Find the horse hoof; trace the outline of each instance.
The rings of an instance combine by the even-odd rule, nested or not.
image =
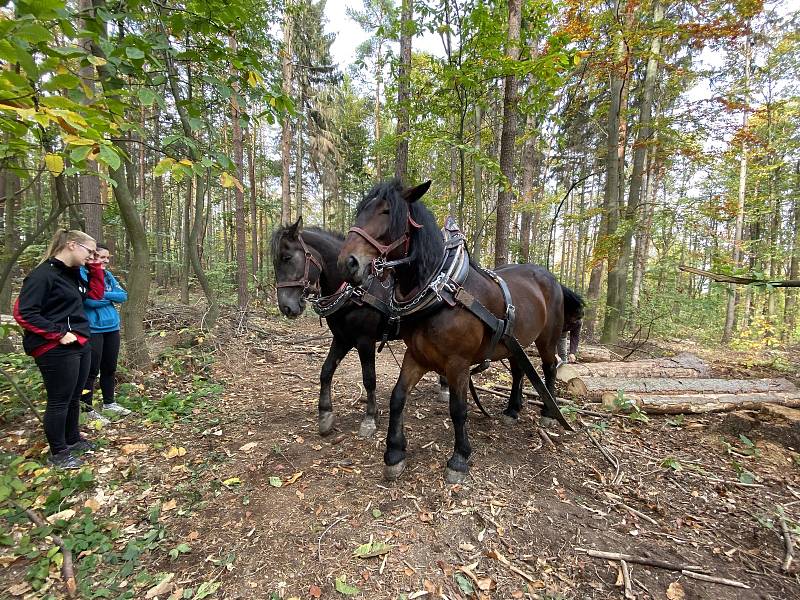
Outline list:
[[[384,478],[388,481],[393,481],[399,478],[405,468],[405,459],[393,465],[388,465],[388,464],[384,466]]]
[[[331,432],[335,423],[335,416],[333,412],[323,412],[325,413],[320,413],[318,422],[319,426],[319,431],[320,435],[325,436]]]
[[[514,417],[504,414],[501,415],[501,420],[504,425],[512,426],[518,423],[518,417]]]
[[[359,437],[364,438],[371,438],[377,429],[375,419],[373,418],[367,418],[362,421],[360,425],[359,432]]]
[[[439,397],[439,401],[442,403],[449,404],[450,396],[450,392],[448,391],[440,391]]]
[[[550,417],[541,416],[539,420],[539,426],[546,429],[551,429],[556,428],[559,424],[558,420]]]
[[[447,467],[445,471],[445,479],[446,483],[451,484],[458,484],[463,482],[466,478],[468,472],[457,471],[448,467]]]

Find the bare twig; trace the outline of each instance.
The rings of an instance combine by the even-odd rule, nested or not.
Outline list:
[[[575,548],[576,551],[584,553],[591,557],[618,561],[625,560],[626,562],[645,565],[675,571],[690,571],[695,573],[702,572],[707,572],[706,568],[696,565],[689,565],[673,563],[657,559],[638,557],[633,555],[579,548]]]
[[[0,374],[9,381],[14,388],[18,395],[28,407],[37,419],[43,426],[43,420],[33,403],[18,384],[11,374],[6,371],[2,368],[0,368]]]
[[[632,590],[631,581],[631,577],[630,573],[629,568],[625,560],[621,560],[620,563],[623,578],[624,588],[624,598],[627,600],[636,600],[636,597]]]
[[[541,427],[537,427],[538,434],[542,441],[544,445],[546,445],[550,450],[555,450],[556,448],[554,443],[546,431]]]
[[[610,452],[601,445],[589,431],[587,427],[584,430],[592,443],[599,450],[603,456],[612,466],[616,470],[612,482],[613,485],[617,485],[622,479],[622,474],[619,462]]]
[[[730,579],[706,575],[688,570],[685,569],[680,572],[686,576],[695,579],[743,589],[752,589],[748,585],[738,581]]]
[[[788,572],[791,566],[793,559],[793,552],[794,546],[792,536],[785,519],[783,507],[779,507],[778,516],[780,526],[783,537],[785,548],[785,552],[784,559],[782,563],[782,569],[784,572]]]
[[[335,526],[342,521],[348,518],[346,514],[336,519],[332,524],[327,527],[318,540],[318,561],[322,562],[321,561],[321,544],[322,540],[327,533]]]
[[[67,596],[71,598],[76,597],[77,589],[77,583],[75,578],[72,553],[66,546],[64,540],[58,535],[51,533],[50,536],[55,544],[61,549],[63,559],[61,571],[65,584]],[[25,509],[15,502],[14,505],[18,510],[23,511],[33,523],[40,527],[47,527],[47,524],[41,516],[31,509]]]

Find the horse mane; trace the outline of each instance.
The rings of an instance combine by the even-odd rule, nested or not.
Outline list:
[[[293,226],[291,225],[279,226],[273,231],[270,242],[270,251],[272,257],[276,256],[280,246],[280,242]],[[345,236],[341,233],[337,231],[324,229],[317,226],[304,227],[301,233],[305,232],[309,232],[317,234],[326,239],[344,242]]]
[[[389,241],[393,241],[403,236],[409,227],[408,220],[409,215],[421,228],[410,227],[409,255],[412,261],[407,266],[402,265],[397,268],[406,272],[410,271],[416,284],[423,284],[440,265],[444,251],[443,237],[433,214],[420,200],[409,204],[402,196],[403,187],[398,178],[376,184],[360,202],[357,208],[357,214],[375,199],[380,198],[387,200],[390,212]]]
[[[564,299],[564,323],[576,321],[582,319],[584,315],[585,301],[578,293],[563,285],[561,285]]]

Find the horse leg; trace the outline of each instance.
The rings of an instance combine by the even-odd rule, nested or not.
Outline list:
[[[369,438],[376,432],[376,399],[375,395],[376,385],[375,358],[375,342],[371,340],[362,340],[357,343],[357,348],[361,364],[363,384],[367,395],[367,403],[365,415],[360,425],[359,432],[359,436],[363,438]]]
[[[522,388],[524,371],[519,366],[514,359],[509,360],[511,369],[512,379],[512,386],[507,406],[502,415],[502,420],[505,424],[510,425],[517,423],[519,414],[522,408]]]
[[[544,342],[537,340],[536,344],[542,363],[542,367],[544,375],[544,382],[553,399],[557,401],[555,386],[557,366],[556,351],[557,339]],[[552,411],[545,406],[542,410],[540,421],[540,425],[544,427],[553,427],[558,423],[556,419],[557,415],[553,414]]]
[[[335,421],[331,399],[331,384],[333,376],[340,362],[353,346],[352,344],[334,336],[327,356],[323,364],[320,375],[320,392],[318,406],[319,413],[318,420],[319,433],[324,436],[332,431]]]
[[[439,378],[440,392],[439,396],[440,402],[445,403],[449,403],[450,395],[450,391],[448,385],[447,379],[443,376],[440,375]]]
[[[407,443],[404,433],[404,409],[407,395],[420,380],[426,371],[412,356],[410,351],[406,351],[398,380],[392,391],[390,402],[389,422],[386,443],[386,450],[384,454],[384,475],[387,480],[394,480],[398,478],[405,468],[405,460]]]
[[[471,453],[471,448],[468,437],[466,424],[467,416],[467,398],[469,382],[469,364],[461,364],[457,365],[449,365],[446,372],[448,381],[450,385],[450,399],[449,403],[450,415],[454,428],[454,451],[447,463],[445,474],[445,479],[448,484],[455,484],[464,481],[469,470],[468,463]]]

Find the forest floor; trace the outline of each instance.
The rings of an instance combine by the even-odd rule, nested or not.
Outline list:
[[[318,373],[327,349],[329,332],[314,319],[258,318],[217,340],[213,363],[207,363],[206,340],[195,338],[185,350],[167,352],[155,371],[122,387],[123,400],[139,412],[91,433],[104,447],[86,457],[94,476],[86,485],[72,487],[61,502],[78,510],[52,519],[55,528],[88,538],[86,522],[102,539],[76,548],[76,572],[83,597],[268,599],[272,598],[521,598],[576,599],[625,597],[620,562],[588,557],[583,548],[696,566],[713,576],[737,580],[748,590],[695,580],[677,571],[628,562],[632,596],[643,599],[800,599],[800,584],[796,561],[788,574],[781,571],[785,548],[779,514],[797,541],[800,533],[800,424],[775,421],[739,437],[723,415],[636,418],[581,415],[577,433],[554,435],[555,448],[540,447],[536,407],[530,404],[515,427],[482,416],[470,406],[469,429],[474,453],[469,477],[463,485],[446,486],[442,474],[454,440],[447,405],[439,402],[436,379],[426,375],[406,405],[407,470],[395,484],[381,478],[388,395],[400,369],[402,341],[378,356],[379,429],[372,440],[356,435],[365,404],[357,354],[350,353],[337,370],[334,386],[335,432],[323,439],[317,432]],[[21,540],[44,553],[51,538],[26,540],[31,524],[17,519],[0,550],[0,597],[62,597],[57,561],[32,578],[33,558],[20,555]],[[0,429],[3,450],[39,460],[44,448],[37,421],[23,416]],[[735,354],[692,349],[704,355],[721,376],[768,376],[771,369]],[[507,371],[499,364],[482,377],[481,386],[508,385]],[[484,407],[499,416],[505,399],[483,393]],[[33,507],[47,508],[44,491]],[[600,448],[619,463],[618,474]],[[663,345],[650,350],[679,350]]]

